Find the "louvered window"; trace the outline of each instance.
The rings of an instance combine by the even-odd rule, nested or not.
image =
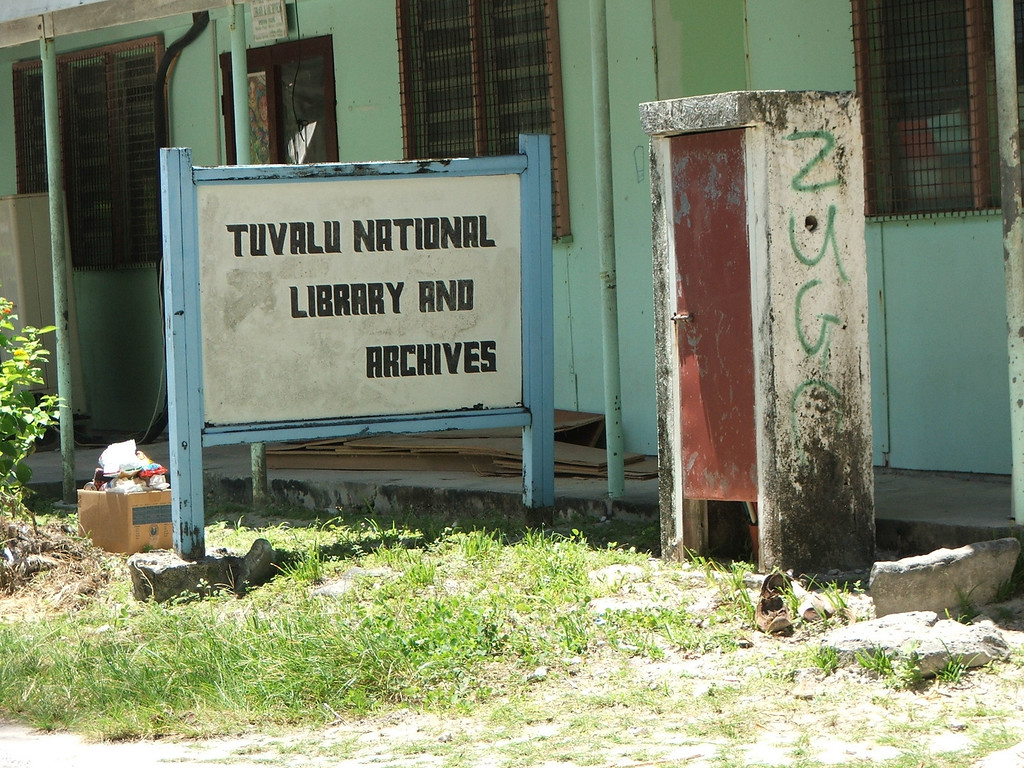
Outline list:
[[[867,213],[876,215],[927,214],[988,209],[999,206],[998,149],[994,91],[994,61],[991,0],[853,0],[857,87],[862,100],[866,156]]]
[[[164,46],[159,38],[154,37],[57,57],[61,138],[72,262],[77,269],[104,269],[155,265],[159,256],[158,164],[154,118],[154,92],[156,68]],[[16,63],[13,74],[14,82],[18,191],[23,193],[42,192],[47,189],[42,92],[41,61]]]
[[[400,47],[405,155],[411,159],[499,155],[517,153],[520,133],[544,133],[552,136],[553,191],[554,199],[553,223],[556,235],[567,235],[569,230],[557,17],[555,0],[398,0],[398,30]]]

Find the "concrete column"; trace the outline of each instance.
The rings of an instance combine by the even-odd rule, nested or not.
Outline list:
[[[234,113],[234,134],[236,165],[247,165],[251,163],[251,153],[248,116],[248,82],[246,44],[244,25],[244,1],[233,4],[230,31],[232,74],[232,94]],[[252,443],[250,449],[253,503],[258,506],[265,506],[269,493],[267,476],[266,449],[265,443]]]
[[[44,116],[49,207],[51,260],[53,281],[57,380],[57,388],[60,398],[59,419],[62,466],[62,498],[65,504],[75,504],[77,500],[75,469],[75,458],[70,341],[70,313],[68,295],[68,272],[66,255],[63,172],[58,103],[58,80],[54,39],[45,35],[40,40],[43,77]],[[44,21],[44,33],[48,24]]]
[[[1024,524],[1024,243],[1021,218],[1022,190],[1014,13],[1012,0],[993,0],[996,70],[997,110],[998,115],[1002,214],[1003,224],[1004,270],[1006,289],[1011,429],[1011,459],[1012,509],[1016,524]]]

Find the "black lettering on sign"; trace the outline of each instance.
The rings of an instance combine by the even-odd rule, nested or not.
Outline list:
[[[276,226],[272,223],[268,223],[268,227],[272,246],[275,255],[283,255],[284,246],[287,234],[287,226],[284,222]]]
[[[369,252],[389,252],[396,249],[395,234],[397,229],[397,249],[402,251],[413,250],[441,250],[469,248],[494,248],[497,243],[487,235],[487,217],[483,215],[466,215],[462,216],[442,216],[409,218],[353,220],[353,250],[358,253]],[[413,235],[410,243],[410,229]]]
[[[495,340],[469,341],[375,346],[366,347],[366,377],[370,379],[424,376],[492,373],[497,371],[497,345]]]
[[[299,307],[298,292],[298,288],[292,285],[289,289],[290,293],[291,307],[291,317],[296,318],[304,318],[308,317],[308,313]]]
[[[232,236],[233,253],[235,257],[268,255],[268,240],[272,253],[278,256],[285,255],[286,249],[289,255],[341,253],[341,221],[324,221],[321,229],[316,222],[299,222],[226,224],[226,229]]]
[[[241,257],[244,255],[242,251],[242,234],[248,231],[248,226],[245,224],[229,224],[225,226],[229,232],[233,234],[234,238],[234,255],[237,257]]]
[[[267,255],[266,244],[266,224],[259,224],[254,226],[249,226],[250,255],[257,256],[263,256]]]
[[[303,222],[292,222],[289,224],[290,240],[290,250],[293,255],[306,253],[306,240],[307,230]]]
[[[458,373],[458,366],[462,348],[462,342],[448,343],[442,343],[443,350],[447,364],[447,371],[452,374]]]
[[[299,286],[289,286],[289,298],[292,318],[304,318],[393,314],[401,314],[401,299],[404,283],[377,282],[371,283],[305,285],[305,298],[300,298],[301,290]]]
[[[316,285],[316,314],[321,317],[334,315],[332,300],[333,292],[331,285]]]
[[[366,347],[366,377],[370,379],[383,377],[383,347],[377,346],[375,347]]]
[[[472,279],[460,279],[444,281],[419,281],[419,312],[468,311],[474,308],[474,284]]]
[[[496,342],[492,340],[480,342],[481,348],[481,362],[480,371],[484,373],[493,372],[497,370]]]
[[[479,363],[479,342],[466,342],[464,348],[465,352],[464,361],[464,370],[468,373],[476,373],[480,372]]]

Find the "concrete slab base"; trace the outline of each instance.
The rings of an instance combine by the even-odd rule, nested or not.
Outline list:
[[[267,539],[257,539],[246,555],[240,556],[224,551],[216,552],[196,561],[185,561],[171,551],[161,550],[131,555],[127,563],[132,583],[132,593],[137,600],[163,602],[176,598],[202,597],[217,591],[228,590],[242,595],[247,587],[267,581],[272,574],[274,551]]]

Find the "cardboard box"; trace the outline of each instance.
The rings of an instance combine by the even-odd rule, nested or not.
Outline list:
[[[173,531],[171,519],[171,490],[151,491],[129,494],[96,491],[78,490],[78,505],[79,535],[90,538],[98,546],[108,551],[130,554],[150,549],[170,549],[173,545]]]

